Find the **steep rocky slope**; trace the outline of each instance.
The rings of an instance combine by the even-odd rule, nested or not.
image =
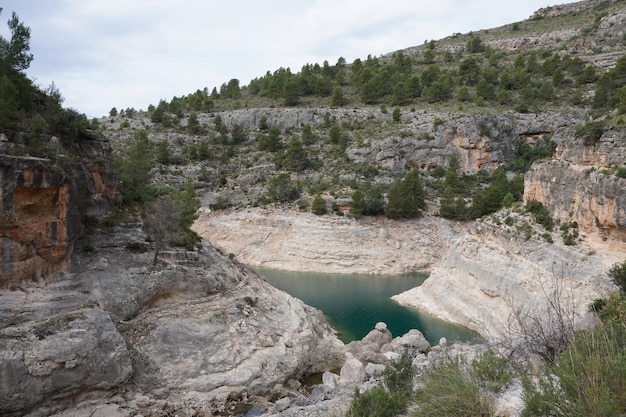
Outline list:
[[[85,217],[104,216],[112,212],[121,201],[117,188],[118,184],[117,177],[112,168],[111,148],[107,138],[93,132],[87,137],[67,148],[57,147],[55,158],[41,158],[0,154],[0,204],[2,208],[0,219],[0,244],[3,264],[0,268],[0,287],[16,286],[39,281],[43,282],[61,272],[67,272],[74,244],[83,232],[83,221]],[[8,138],[3,134],[4,142],[0,141],[1,150],[5,150],[9,144]]]
[[[552,238],[553,233],[537,226],[532,233],[521,233],[519,227],[502,225],[506,213],[500,213],[499,219],[477,223],[467,233],[454,241],[449,251],[422,286],[394,297],[400,303],[417,307],[480,332],[485,335],[498,336],[509,330],[511,315],[517,306],[541,306],[557,291],[563,291],[562,301],[576,311],[578,321],[583,322],[589,302],[604,297],[615,289],[606,274],[610,267],[626,258],[625,220],[626,200],[626,179],[615,176],[615,170],[626,161],[626,138],[623,130],[605,132],[596,145],[586,145],[574,135],[573,129],[563,128],[556,131],[552,139],[559,144],[554,159],[534,164],[525,177],[524,201],[540,201],[563,227],[562,236],[570,225],[574,225],[583,238],[573,241],[558,237]],[[551,244],[546,241],[546,233],[550,235]]]

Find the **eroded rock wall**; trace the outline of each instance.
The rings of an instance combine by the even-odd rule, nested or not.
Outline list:
[[[553,160],[534,164],[525,177],[524,201],[535,200],[541,202],[556,219],[569,222],[576,221],[583,230],[590,233],[601,233],[606,238],[626,241],[626,179],[616,176],[617,170],[624,167],[626,159],[626,139],[623,132],[608,130],[596,145],[585,145],[582,140],[575,138],[573,129],[561,129],[555,137],[559,144]]]
[[[540,311],[557,291],[561,291],[560,301],[568,312],[574,312],[578,325],[583,325],[588,318],[587,305],[595,299],[606,297],[614,288],[605,272],[626,249],[626,245],[615,252],[607,252],[600,256],[595,256],[597,247],[584,244],[573,246],[546,242],[540,237],[527,238],[515,228],[488,222],[477,222],[467,233],[457,238],[427,280],[420,286],[393,297],[399,303],[415,307],[448,321],[459,324],[475,331],[489,339],[497,339],[509,333],[515,309],[521,308]]]
[[[17,286],[30,282],[46,281],[59,272],[67,272],[74,244],[83,231],[83,219],[87,216],[103,216],[111,213],[119,201],[116,176],[112,169],[110,147],[105,138],[99,136],[73,145],[59,152],[72,153],[72,161],[62,156],[54,159],[0,155],[0,204],[2,211],[0,218],[0,252],[2,263],[0,267],[0,287]]]

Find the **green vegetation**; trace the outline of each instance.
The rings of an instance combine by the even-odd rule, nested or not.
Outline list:
[[[423,384],[416,394],[418,409],[414,416],[419,417],[484,416],[490,416],[494,414],[488,397],[480,390],[478,382],[472,377],[472,373],[465,362],[459,358],[445,358],[428,368],[424,377]]]
[[[406,411],[413,392],[413,380],[415,373],[412,363],[411,357],[405,352],[400,358],[391,362],[386,368],[382,376],[382,383],[375,387],[363,393],[356,387],[353,401],[345,417],[391,417],[396,416]]]
[[[49,142],[52,136],[58,136],[64,145],[70,145],[75,142],[90,137],[90,129],[94,128],[84,114],[80,114],[72,109],[64,109],[62,105],[63,99],[59,91],[53,83],[44,91],[25,75],[34,57],[30,51],[30,29],[21,22],[14,11],[7,24],[11,33],[10,40],[0,36],[0,132],[10,135],[16,132],[26,132],[26,143],[22,144],[17,140],[9,151],[18,155],[23,154],[60,159],[64,155],[59,155],[58,148]]]
[[[613,265],[609,271],[608,270],[608,275],[619,288],[622,294],[626,295],[626,260],[620,264],[618,263]]]
[[[609,300],[613,312],[621,310],[621,315],[602,315],[602,323],[595,328],[578,335],[571,345],[558,355],[552,364],[546,364],[540,375],[524,374],[523,379],[525,409],[522,415],[526,417],[539,416],[587,417],[620,416],[626,412],[626,319],[626,302],[622,297],[614,296]]]
[[[385,210],[386,216],[393,219],[406,218],[414,218],[419,216],[425,205],[425,195],[422,183],[419,177],[419,172],[415,169],[405,175],[402,180],[397,180],[388,191],[388,201]]]

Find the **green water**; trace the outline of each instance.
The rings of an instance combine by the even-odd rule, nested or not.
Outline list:
[[[476,339],[477,335],[464,328],[440,320],[411,308],[403,307],[393,301],[390,297],[422,284],[427,276],[422,274],[412,274],[396,276],[386,276],[351,274],[332,274],[289,272],[264,269],[260,269],[256,271],[271,284],[308,304],[321,310],[335,329],[339,331],[341,338],[345,343],[362,338],[374,328],[377,322],[385,322],[394,337],[402,335],[414,328],[420,330],[431,344],[437,343],[441,337],[445,337],[450,341],[467,341]]]

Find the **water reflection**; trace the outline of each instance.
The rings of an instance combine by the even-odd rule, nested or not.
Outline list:
[[[391,296],[422,284],[427,276],[423,274],[411,274],[395,276],[386,276],[351,274],[333,274],[290,272],[262,269],[256,271],[271,284],[310,305],[322,310],[334,328],[339,331],[344,342],[360,339],[373,329],[376,323],[380,321],[385,322],[395,338],[414,328],[419,329],[431,344],[437,343],[442,336],[451,341],[466,341],[476,339],[476,334],[464,328],[450,324],[413,309],[401,306],[392,300]]]

